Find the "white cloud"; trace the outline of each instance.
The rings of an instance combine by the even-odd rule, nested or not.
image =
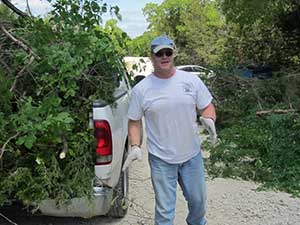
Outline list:
[[[118,22],[118,24],[117,25],[123,30],[131,37],[133,38],[140,35],[147,30],[147,28],[148,24],[141,11],[135,10],[131,10],[127,11],[121,11],[122,16],[122,20]]]

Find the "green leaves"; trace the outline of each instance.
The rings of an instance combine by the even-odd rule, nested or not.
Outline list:
[[[300,177],[298,171],[300,170],[299,163],[299,148],[300,144],[297,129],[291,128],[293,121],[297,116],[290,114],[285,115],[272,115],[265,118],[247,118],[244,122],[236,124],[220,131],[219,135],[221,142],[218,146],[210,150],[211,155],[208,168],[210,175],[230,177],[240,177],[244,179],[251,179],[263,183],[265,187],[271,187],[297,195],[300,194],[299,186],[293,184],[300,182]],[[300,121],[298,118],[294,125],[300,126]]]
[[[194,64],[205,65],[216,65],[222,55],[223,47],[225,40],[225,21],[215,1],[203,1],[187,0],[183,1],[175,0],[165,0],[161,5],[150,3],[144,8],[144,13],[150,25],[149,24],[152,36],[165,34],[174,39],[178,50],[176,60],[176,64]],[[148,48],[150,40],[147,45],[144,45],[144,51],[147,50],[149,52]]]
[[[21,145],[24,144],[26,148],[31,149],[33,145],[36,140],[37,139],[35,135],[31,134],[27,134],[26,136],[23,136],[19,138],[18,139],[16,143],[17,145]]]
[[[28,98],[28,100],[25,104],[20,110],[19,114],[15,116],[13,114],[12,118],[13,123],[16,124],[17,130],[21,135],[17,140],[16,145],[22,145],[24,144],[27,149],[31,149],[38,139],[38,137],[44,136],[44,138],[48,136],[54,138],[56,136],[58,138],[65,132],[72,131],[72,123],[74,123],[74,120],[68,112],[62,112],[56,111],[50,107],[54,105],[59,108],[59,103],[49,105],[49,103],[46,99],[45,105],[41,104],[38,108],[32,105],[32,98]],[[47,116],[44,110],[47,110],[50,114]],[[54,115],[50,112],[55,113]]]
[[[233,23],[233,27],[229,27],[231,31],[229,35],[232,37],[228,40],[225,52],[227,52],[225,59],[236,57],[234,64],[235,63],[270,65],[298,68],[299,64],[298,56],[300,43],[300,27],[294,22],[300,20],[299,1],[275,0],[255,0],[251,1],[241,0],[220,0],[220,5],[229,25]]]
[[[65,112],[62,112],[58,114],[56,118],[56,121],[63,123],[69,124],[74,122],[73,118],[71,118],[69,113]]]
[[[217,100],[218,129],[218,135],[220,139],[220,143],[215,147],[210,147],[210,145],[205,145],[204,149],[209,149],[210,153],[210,157],[207,163],[207,168],[211,176],[237,177],[254,180],[263,184],[262,188],[270,188],[288,192],[296,196],[300,195],[300,177],[298,172],[300,169],[300,137],[299,133],[300,121],[298,113],[288,113],[278,114],[270,112],[269,114],[259,116],[255,112],[266,109],[286,109],[291,105],[295,105],[299,96],[298,90],[300,90],[299,82],[300,76],[295,76],[291,73],[278,75],[272,79],[261,80],[253,79],[242,79],[229,74],[218,74],[211,87]]]
[[[100,98],[112,104],[114,90],[124,72],[119,60],[119,54],[111,37],[105,29],[101,27],[101,15],[109,10],[106,3],[98,5],[99,1],[65,0],[56,0],[54,4],[54,9],[47,19],[21,19],[15,26],[9,29],[16,38],[21,40],[40,57],[29,64],[30,55],[1,33],[0,42],[2,52],[0,70],[0,148],[7,142],[3,156],[0,173],[0,205],[7,199],[14,197],[26,204],[48,198],[56,199],[59,203],[75,197],[91,197],[91,182],[94,177],[92,144],[93,136],[88,125],[89,119],[89,114],[93,100]],[[68,154],[64,160],[59,160],[59,153],[67,146]],[[118,41],[122,41],[124,37],[122,32]],[[15,81],[15,90],[9,90]],[[115,7],[112,11],[118,13],[119,8]]]
[[[51,22],[52,20],[60,31],[66,28],[76,27],[82,30],[93,30],[95,26],[102,24],[102,15],[108,12],[108,8],[107,3],[100,4],[101,1],[95,0],[57,0],[53,5],[54,10],[51,13],[52,17],[51,18]],[[116,6],[112,6],[109,8],[111,14],[116,16],[117,18],[121,19],[119,12],[119,8]]]

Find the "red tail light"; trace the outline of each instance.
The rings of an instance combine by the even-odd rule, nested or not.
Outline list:
[[[111,163],[112,159],[112,138],[110,126],[108,122],[104,120],[95,120],[94,123],[94,127],[95,131],[94,135],[96,139],[96,165],[100,165],[107,164]]]

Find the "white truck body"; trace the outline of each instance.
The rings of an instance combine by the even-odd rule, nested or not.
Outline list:
[[[74,198],[67,204],[58,207],[53,199],[44,200],[37,205],[42,214],[46,215],[64,217],[80,217],[89,218],[94,216],[110,214],[111,216],[122,217],[126,214],[127,208],[128,178],[128,170],[124,173],[121,171],[123,162],[128,148],[128,141],[127,128],[128,124],[127,113],[131,88],[128,79],[127,74],[123,75],[118,87],[115,89],[114,96],[116,105],[112,106],[107,104],[103,101],[95,101],[93,105],[90,124],[94,124],[95,121],[106,121],[109,125],[111,130],[112,148],[111,161],[108,163],[97,165],[95,163],[95,180],[90,182],[94,193],[91,200],[83,198]]]

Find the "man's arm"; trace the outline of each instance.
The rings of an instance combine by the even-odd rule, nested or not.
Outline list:
[[[129,118],[128,124],[128,128],[129,142],[131,146],[137,145],[138,146],[139,146],[141,142],[140,137],[141,139],[141,130],[142,124],[141,120],[130,120]]]
[[[210,103],[209,105],[202,110],[200,112],[202,117],[206,118],[210,118],[213,119],[214,123],[216,120],[216,115],[215,108],[213,104],[214,103]]]
[[[132,162],[138,159],[138,160],[142,160],[142,152],[140,146],[141,130],[142,124],[141,120],[129,120],[128,122],[128,126],[129,144],[130,144],[129,151],[127,158],[123,166],[122,170],[124,171],[129,167]]]

